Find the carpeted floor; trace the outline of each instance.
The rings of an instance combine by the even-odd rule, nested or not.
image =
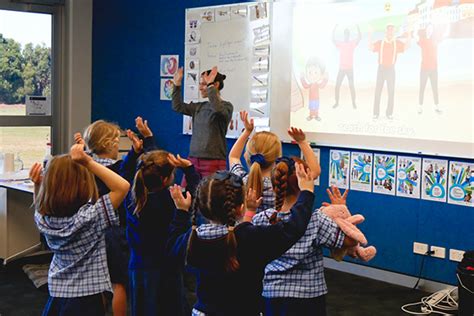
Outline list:
[[[421,297],[426,296],[426,293],[398,286],[328,269],[326,269],[326,276],[329,292],[327,298],[328,312],[329,316],[378,316],[405,315],[400,308],[404,304],[418,301]],[[48,262],[48,255],[18,260],[6,266],[0,266],[0,316],[35,316],[40,315],[47,298],[47,290],[45,286],[37,289],[22,270],[23,265],[32,263],[34,264]],[[192,292],[187,296],[191,300],[195,297]]]

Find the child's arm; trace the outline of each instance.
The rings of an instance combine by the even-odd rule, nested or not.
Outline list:
[[[91,172],[104,182],[104,183],[110,190],[109,196],[112,204],[116,210],[120,205],[128,192],[130,185],[127,181],[113,171],[108,168],[101,165],[96,162],[89,156],[84,152],[84,145],[80,144],[77,144],[72,146],[70,153],[72,159],[88,168]]]
[[[190,215],[189,210],[191,206],[191,194],[187,191],[185,199],[183,195],[180,186],[175,185],[169,189],[175,204],[176,208],[174,217],[169,227],[169,234],[166,248],[168,255],[175,258],[184,260],[186,253],[189,237],[191,233],[190,226]]]
[[[292,127],[287,130],[289,135],[296,143],[297,143],[302,153],[305,160],[306,161],[311,172],[311,176],[315,179],[319,177],[321,170],[319,163],[310,145],[306,140],[305,133],[300,129]]]
[[[154,139],[152,130],[149,128],[147,120],[144,120],[139,116],[135,119],[136,127],[144,139],[143,142],[143,149],[145,153],[149,152],[150,151],[159,149]]]
[[[183,69],[181,66],[175,74],[173,79],[174,85],[172,95],[172,109],[175,111],[186,115],[193,116],[195,112],[197,104],[190,103],[190,104],[184,102],[181,95],[181,90],[183,75]]]
[[[253,119],[248,120],[248,112],[244,111],[240,111],[240,119],[244,122],[245,128],[244,132],[242,133],[234,144],[232,148],[229,153],[229,164],[231,169],[233,165],[242,163],[240,159],[244,148],[254,128],[254,123]]]
[[[246,204],[245,202],[246,210],[244,214],[243,221],[244,222],[252,222],[253,217],[255,216],[257,210],[261,203],[263,199],[263,197],[257,198],[257,195],[255,190],[251,188],[249,188],[246,197]]]

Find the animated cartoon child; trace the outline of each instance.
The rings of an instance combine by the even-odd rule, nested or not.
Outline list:
[[[312,119],[319,121],[322,119],[319,115],[320,102],[319,95],[319,90],[325,87],[327,83],[328,79],[328,75],[325,69],[324,64],[316,58],[310,58],[306,65],[305,74],[301,74],[301,83],[304,89],[309,89],[309,115],[306,120],[310,121]]]

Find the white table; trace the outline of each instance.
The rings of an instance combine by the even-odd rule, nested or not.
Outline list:
[[[33,186],[21,180],[14,181],[6,180],[5,175],[0,175],[0,256],[4,264],[33,252],[41,248],[40,235],[36,227],[34,220],[34,209],[32,208],[33,198]],[[18,173],[11,177],[13,179],[27,178],[27,170]]]

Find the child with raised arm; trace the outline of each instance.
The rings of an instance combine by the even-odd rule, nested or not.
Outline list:
[[[273,133],[265,131],[255,133],[252,137],[248,140],[254,129],[254,124],[253,119],[249,119],[247,111],[241,111],[240,116],[245,125],[245,129],[233,146],[229,154],[230,171],[235,174],[243,178],[244,183],[256,191],[257,196],[263,196],[263,201],[257,210],[257,213],[274,206],[275,198],[271,181],[271,172],[278,157],[282,156],[282,147],[279,137]],[[288,129],[288,133],[298,145],[308,163],[310,175],[315,179],[320,175],[320,168],[319,163],[314,155],[310,146],[306,140],[304,132],[301,129],[293,128]],[[244,157],[251,171],[247,171],[241,163],[241,157],[245,146],[246,151]]]
[[[193,267],[197,275],[197,302],[194,307],[193,315],[244,315],[248,316],[259,315],[263,310],[263,302],[261,296],[263,274],[265,265],[278,257],[291,247],[304,233],[312,211],[314,182],[312,178],[305,170],[303,166],[297,165],[298,182],[301,192],[291,211],[291,215],[288,221],[269,226],[255,226],[248,222],[241,222],[245,210],[244,203],[244,186],[241,178],[227,171],[220,171],[202,180],[196,193],[193,215],[198,211],[210,222],[196,227],[195,217],[190,214],[191,198],[189,192],[185,199],[180,188],[176,186],[171,191],[177,208],[171,227],[171,234],[167,247],[170,255],[186,261],[189,266]],[[255,211],[260,201],[256,199],[256,192],[250,188],[246,203],[248,208]],[[193,217],[193,224],[190,228],[190,218]]]
[[[77,144],[71,148],[71,154],[56,156],[49,161],[43,178],[41,164],[35,162],[30,171],[30,176],[35,185],[35,221],[40,232],[44,235],[53,256],[48,275],[49,298],[42,315],[86,315],[91,316],[105,315],[105,307],[103,301],[103,292],[112,292],[112,287],[107,267],[106,251],[104,233],[107,227],[118,224],[118,215],[115,210],[120,206],[129,189],[129,184],[121,177],[109,169],[97,163],[84,152],[83,145]],[[101,179],[110,190],[108,194],[99,197],[94,175]]]

